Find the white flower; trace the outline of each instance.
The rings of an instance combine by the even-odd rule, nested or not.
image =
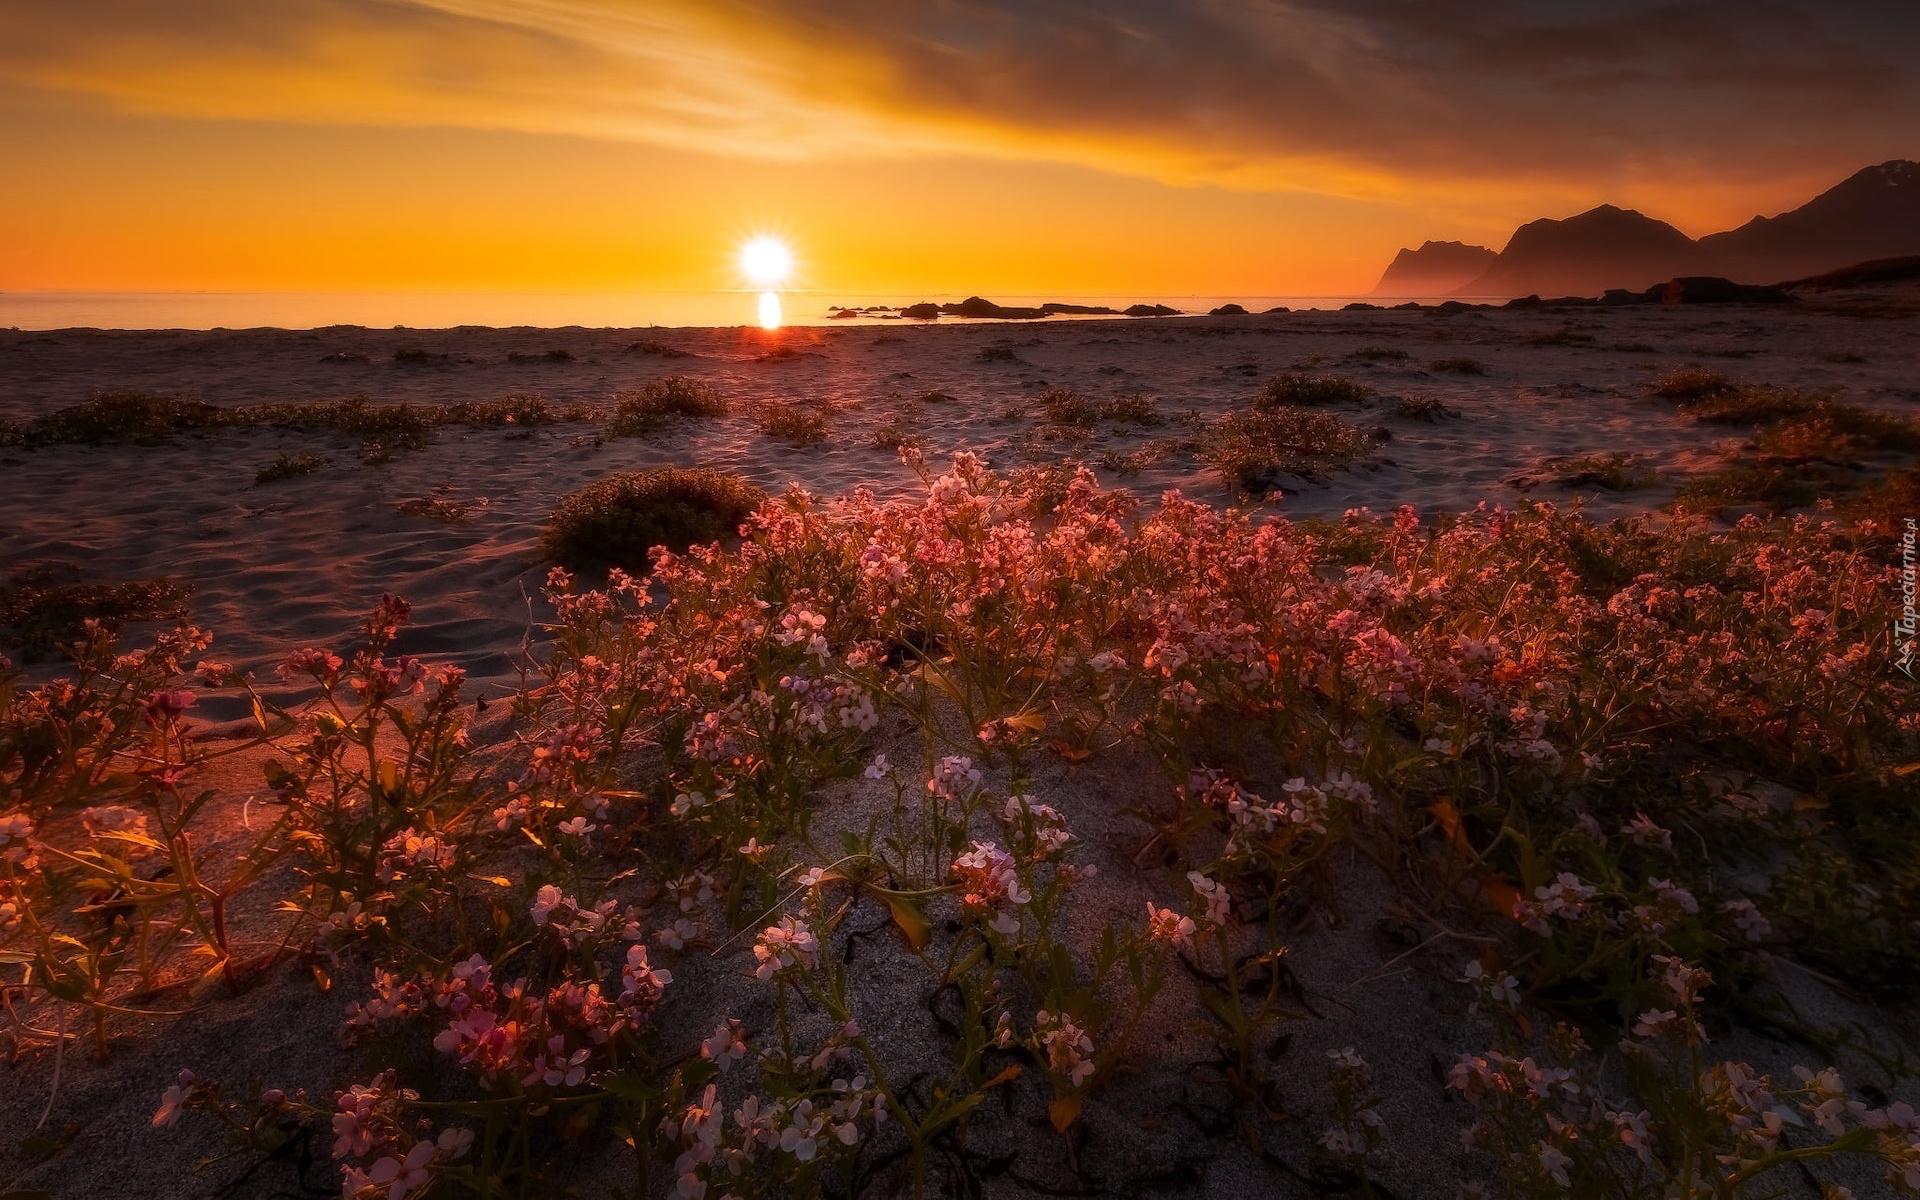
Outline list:
[[[1223,926],[1228,923],[1231,911],[1231,897],[1226,887],[1196,870],[1188,873],[1189,882],[1195,891],[1204,901],[1207,909],[1204,920],[1213,926]]]

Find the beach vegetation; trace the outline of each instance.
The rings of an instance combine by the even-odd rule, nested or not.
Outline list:
[[[1261,411],[1290,407],[1320,406],[1361,403],[1373,394],[1373,389],[1365,383],[1341,376],[1313,375],[1302,373],[1283,373],[1268,379],[1254,400],[1255,409]]]
[[[1576,330],[1572,325],[1568,324],[1557,329],[1536,331],[1520,338],[1521,344],[1533,347],[1571,347],[1592,345],[1595,340],[1593,334]]]
[[[515,394],[495,401],[470,401],[433,405],[378,405],[361,396],[335,402],[281,402],[221,407],[196,400],[146,393],[106,392],[30,421],[21,429],[20,440],[24,446],[137,444],[150,445],[170,437],[263,426],[334,433],[360,439],[369,461],[382,461],[398,450],[419,450],[429,444],[434,428],[449,426],[484,428],[546,424],[558,419],[544,397]]]
[[[1168,494],[1149,507],[1065,462],[1003,478],[966,453],[938,470],[904,450],[922,485],[906,497],[759,495],[735,475],[678,470],[607,477],[561,506],[549,552],[616,567],[595,580],[555,567],[541,586],[521,684],[487,747],[460,669],[404,652],[409,605],[387,596],[354,631],[286,654],[273,691],[206,655],[209,636],[185,623],[133,643],[86,625],[67,673],[42,683],[0,666],[0,958],[18,1079],[49,1083],[83,1045],[145,1077],[156,1138],[190,1124],[215,1131],[260,1192],[323,1183],[349,1197],[561,1195],[589,1156],[637,1196],[969,1195],[988,1145],[1116,1192],[1132,1175],[1084,1148],[1113,1135],[1237,1160],[1286,1188],[1301,1174],[1268,1147],[1289,1144],[1343,1193],[1383,1195],[1439,1121],[1469,1189],[1510,1196],[1761,1198],[1774,1187],[1920,1187],[1920,1126],[1892,1033],[1920,977],[1920,829],[1911,782],[1920,688],[1896,668],[1885,606],[1898,569],[1838,513],[1711,523],[1641,517],[1601,524],[1546,503],[1425,517],[1408,507],[1301,524]],[[335,992],[310,1047],[241,1065],[230,1047],[178,1035],[224,1022],[291,974]],[[1370,441],[1326,412],[1284,407],[1239,418],[1288,423],[1312,457]],[[232,754],[259,758],[261,794],[222,811],[211,778]],[[1880,1024],[1825,1028],[1805,997],[1824,981]],[[210,740],[192,715],[215,698],[253,716],[241,736]],[[1403,1012],[1418,1014],[1422,1054],[1391,1066],[1348,1040],[1404,1045]],[[311,1058],[340,1068],[327,1085],[287,1080]]]
[[[46,658],[62,648],[93,637],[117,635],[128,624],[172,620],[184,616],[193,590],[190,585],[165,577],[109,582],[85,579],[81,568],[71,562],[23,566],[0,583],[0,648],[34,662]]]
[[[329,461],[325,456],[316,452],[305,452],[292,455],[282,449],[275,458],[256,472],[255,479],[256,487],[313,473],[323,468]]]
[[[673,346],[657,339],[643,339],[628,344],[625,353],[640,353],[670,359],[696,357],[693,353],[681,348]]]
[[[1285,473],[1312,478],[1325,471],[1344,467],[1374,450],[1375,439],[1371,433],[1332,414],[1294,407],[1277,407],[1227,415],[1213,426],[1205,456],[1231,485],[1248,491],[1261,490],[1276,474]]]
[[[911,432],[902,424],[898,413],[889,412],[884,420],[869,436],[869,444],[876,448],[897,452],[902,449],[922,449],[927,441],[924,435]]]
[[[826,438],[829,426],[828,415],[817,408],[790,402],[765,402],[755,409],[755,422],[762,432],[796,447],[815,445]]]
[[[638,389],[623,390],[614,396],[615,406],[609,429],[611,436],[646,436],[660,431],[686,419],[711,418],[725,415],[729,407],[724,395],[712,386],[685,376],[668,376],[648,382]]]
[[[1393,415],[1405,419],[1433,422],[1438,420],[1457,418],[1461,415],[1459,411],[1446,403],[1438,397],[1431,396],[1397,397],[1391,410]]]
[[[1614,492],[1638,490],[1656,486],[1659,481],[1658,474],[1646,466],[1639,455],[1619,451],[1591,453],[1572,457],[1559,463],[1556,468],[1557,483],[1572,488],[1595,486]]]
[[[1648,392],[1652,396],[1682,404],[1696,403],[1738,391],[1738,385],[1721,373],[1700,366],[1688,366],[1667,372],[1649,385]]]
[[[1098,422],[1098,408],[1094,403],[1073,389],[1056,387],[1044,390],[1037,399],[1049,422],[1061,426],[1093,427]]]
[[[1101,401],[1097,408],[1098,418],[1119,424],[1143,427],[1155,427],[1164,423],[1164,418],[1158,410],[1154,398],[1143,392],[1136,391]]]
[[[550,559],[574,569],[612,566],[642,570],[656,546],[674,552],[734,537],[741,523],[762,501],[765,494],[739,475],[710,468],[672,468],[620,473],[602,478],[564,499],[552,516],[541,546]]]

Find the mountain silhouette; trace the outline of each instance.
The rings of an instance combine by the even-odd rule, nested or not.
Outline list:
[[[1894,160],[1862,170],[1797,209],[1772,217],[1757,216],[1735,230],[1702,237],[1698,243],[1707,266],[1715,274],[1778,281],[1829,270],[1848,264],[1920,253],[1920,162]]]
[[[1428,240],[1417,249],[1401,248],[1371,294],[1387,296],[1433,296],[1449,293],[1481,276],[1497,258],[1496,252],[1486,247],[1451,241]]]
[[[1622,286],[1645,286],[1645,281],[1695,273],[1697,250],[1695,242],[1677,228],[1634,211],[1605,204],[1564,220],[1540,219],[1521,226],[1484,274],[1454,292],[1461,295],[1587,295]]]
[[[1514,296],[1596,295],[1609,289],[1644,289],[1649,282],[1709,274],[1746,284],[1774,284],[1870,260],[1920,255],[1920,162],[1893,160],[1860,171],[1796,209],[1771,217],[1756,217],[1739,228],[1694,240],[1671,225],[1638,212],[1605,204],[1564,220],[1543,219],[1523,224],[1481,274],[1451,287],[1387,286],[1404,262],[1419,263],[1429,247],[1459,244],[1430,242],[1419,251],[1401,250],[1375,292],[1407,295]]]

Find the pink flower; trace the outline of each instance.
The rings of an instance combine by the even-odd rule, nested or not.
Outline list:
[[[160,1106],[151,1120],[152,1128],[172,1128],[177,1122],[191,1099],[191,1087],[195,1080],[194,1074],[189,1070],[181,1070],[175,1084],[170,1086],[163,1094]]]
[[[748,1050],[741,1034],[741,1021],[728,1020],[720,1023],[702,1045],[701,1050],[702,1056],[713,1061],[721,1073],[725,1073],[733,1063],[743,1058]]]
[[[811,969],[817,964],[818,942],[803,920],[785,915],[778,925],[766,927],[753,949],[759,964],[755,976],[765,982],[777,971],[798,967]]]
[[[375,1161],[367,1173],[368,1183],[388,1188],[387,1200],[398,1200],[426,1185],[431,1177],[427,1168],[436,1156],[438,1146],[433,1142],[424,1140],[414,1144],[403,1161],[386,1155]]]
[[[1158,908],[1149,901],[1147,906],[1149,933],[1154,940],[1168,943],[1179,948],[1191,949],[1197,927],[1191,918],[1167,908]]]
[[[158,692],[149,701],[146,708],[146,715],[150,724],[157,726],[172,724],[189,708],[197,702],[192,693],[182,690]]]

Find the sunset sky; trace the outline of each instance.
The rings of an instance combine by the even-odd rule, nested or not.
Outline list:
[[[1668,219],[1695,236],[1797,204],[1863,165],[1920,154],[1920,6],[1904,4],[1490,0],[1184,0],[1178,2],[659,0],[8,0],[0,8],[0,288],[129,290],[700,289],[735,287],[734,251],[754,233],[776,232],[797,251],[796,286],[857,294],[1331,294],[1369,289],[1396,248],[1434,237],[1502,245],[1516,223],[1610,201]]]

